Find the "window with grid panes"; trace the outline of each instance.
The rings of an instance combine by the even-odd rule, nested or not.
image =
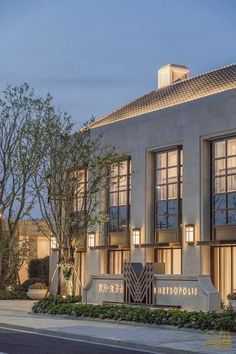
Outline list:
[[[110,178],[109,203],[109,232],[128,232],[129,226],[129,219],[131,196],[131,164],[130,160],[125,160],[118,164],[111,167]]]
[[[124,261],[129,261],[130,253],[129,251],[119,250],[120,251],[114,250],[116,251],[108,251],[108,274],[122,274],[123,272]]]
[[[212,143],[212,155],[213,159],[212,168],[212,177],[213,181],[212,186],[212,190],[213,194],[212,203],[213,217],[212,215],[213,222],[213,226],[222,225],[236,225],[236,138],[228,138],[222,140],[216,141]]]
[[[173,150],[158,152],[155,154],[156,160],[156,170],[155,193],[155,227],[156,231],[163,229],[169,229],[178,230],[180,226],[182,217],[182,187],[183,165],[183,155],[181,147]]]
[[[86,170],[84,169],[74,169],[69,172],[69,187],[72,198],[72,211],[73,213],[77,213],[83,211],[85,211],[86,207]]]

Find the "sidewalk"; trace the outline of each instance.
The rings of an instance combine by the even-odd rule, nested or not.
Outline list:
[[[76,338],[98,343],[104,343],[125,346],[129,348],[141,349],[145,351],[168,353],[229,353],[231,354],[236,353],[236,335],[225,333],[206,333],[190,330],[180,330],[176,329],[150,326],[143,326],[130,324],[119,324],[112,322],[108,322],[92,320],[84,320],[69,318],[58,317],[29,313],[34,302],[32,301],[0,301],[0,326],[5,327],[18,328],[43,333],[72,338]]]

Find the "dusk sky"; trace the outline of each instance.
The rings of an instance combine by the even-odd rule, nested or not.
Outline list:
[[[93,116],[97,118],[150,91],[157,87],[156,78],[158,68],[169,63],[183,64],[189,67],[192,76],[236,61],[236,0],[85,0],[0,0],[0,27],[1,31],[0,42],[1,53],[0,60],[0,89],[4,88],[7,83],[16,84],[26,82],[33,86],[38,94],[43,95],[49,92],[54,96],[56,105],[64,111],[71,113],[78,126]]]

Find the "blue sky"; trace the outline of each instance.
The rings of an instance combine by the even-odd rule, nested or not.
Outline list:
[[[159,67],[168,63],[175,63],[189,66],[192,76],[236,61],[236,0],[66,0],[0,0],[0,88],[4,88],[7,83],[16,84],[26,82],[33,86],[38,94],[44,95],[49,92],[55,97],[55,102],[62,110],[71,113],[78,127],[93,115],[98,118],[123,104],[156,88],[156,74]]]

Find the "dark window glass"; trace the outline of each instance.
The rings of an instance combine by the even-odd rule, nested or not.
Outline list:
[[[159,215],[162,215],[166,213],[167,211],[167,202],[165,201],[160,201],[158,204],[158,209]]]
[[[228,224],[236,224],[236,210],[228,210]]]
[[[215,224],[218,225],[222,225],[226,224],[226,211],[224,210],[219,210],[215,211]]]
[[[229,193],[228,196],[228,208],[236,209],[236,193]]]
[[[216,194],[214,198],[215,200],[215,209],[225,209],[226,207],[226,195],[224,194]]]
[[[169,215],[168,218],[168,228],[171,229],[177,229],[177,215]]]
[[[117,231],[118,227],[118,209],[116,207],[112,207],[111,209],[110,207],[109,219],[110,217],[110,222],[109,227],[110,225],[110,231],[114,232]]]
[[[122,206],[120,207],[119,208],[119,231],[127,231],[128,219],[128,207],[126,206]]]
[[[168,214],[177,214],[177,200],[172,200],[168,202]]]
[[[156,173],[155,196],[156,201],[155,204],[156,211],[155,214],[155,226],[156,230],[161,229],[173,229],[178,230],[180,226],[181,222],[182,214],[182,205],[181,201],[182,197],[183,168],[183,162],[182,149],[178,148],[170,151],[156,153]]]
[[[219,141],[213,142],[212,147],[213,165],[212,163],[213,171],[213,176],[212,174],[213,182],[213,197],[212,201],[213,213],[213,226],[216,225],[236,224],[236,138],[229,138]]]

